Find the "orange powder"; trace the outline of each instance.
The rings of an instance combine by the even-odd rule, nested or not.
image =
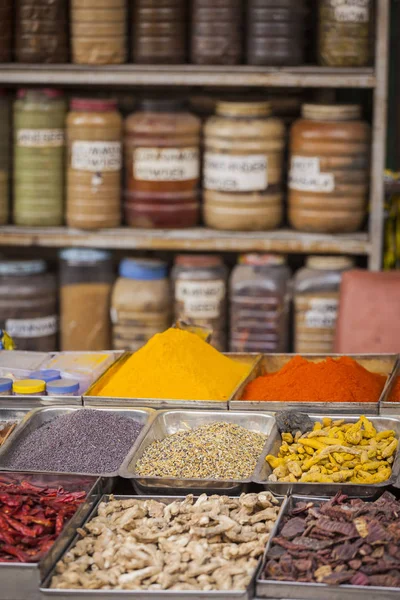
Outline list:
[[[386,381],[386,376],[370,372],[349,357],[342,357],[338,359],[329,358],[317,363],[310,362],[301,356],[297,356],[292,359],[279,371],[261,376],[247,385],[242,400],[273,401],[357,402],[378,402]]]

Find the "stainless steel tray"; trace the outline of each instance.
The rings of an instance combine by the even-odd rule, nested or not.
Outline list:
[[[107,486],[108,481],[97,477],[83,476],[74,476],[66,474],[48,474],[18,473],[2,472],[0,476],[0,480],[16,481],[27,480],[34,485],[41,485],[53,487],[61,486],[70,491],[82,490],[87,492],[87,498],[64,528],[62,532],[51,548],[47,555],[38,563],[0,563],[0,600],[40,600],[40,583],[45,577],[67,547],[71,540],[76,534],[76,528],[82,525],[86,518],[100,498]]]
[[[49,587],[56,568],[56,562],[62,557],[60,557],[53,563],[53,567],[47,576],[41,587],[42,600],[52,598],[55,600],[83,600],[87,598],[106,600],[114,600],[119,597],[129,600],[209,600],[250,600],[253,598],[256,579],[260,571],[263,562],[263,558],[259,560],[259,564],[255,570],[254,575],[247,589],[238,591],[215,591],[203,592],[181,591],[182,592],[164,590],[162,591],[156,591],[90,590],[70,590],[52,589]],[[133,498],[145,500],[154,499],[169,504],[177,500],[183,500],[186,496],[161,496],[154,495],[150,496],[115,496],[115,500]],[[89,521],[96,516],[100,502],[98,502],[87,517],[85,522]],[[66,554],[77,542],[81,537],[77,534],[70,542],[68,546],[65,550]],[[275,534],[279,520],[279,515],[271,534],[272,538]],[[109,501],[109,496],[103,496],[100,501]],[[280,498],[282,508],[287,499]]]
[[[266,556],[272,545],[274,537],[277,535],[284,517],[297,501],[312,501],[320,504],[329,500],[324,498],[309,496],[291,496],[285,501],[279,514],[275,529],[268,542],[262,567],[259,570],[256,585],[256,594],[257,598],[263,598],[293,600],[370,600],[372,597],[375,600],[399,600],[400,594],[400,588],[389,588],[369,586],[332,585],[312,583],[307,583],[289,582],[269,580],[262,580],[261,575],[266,563]]]
[[[10,469],[4,466],[5,460],[12,453],[14,448],[18,445],[19,441],[25,438],[27,434],[33,431],[45,423],[50,421],[59,416],[83,409],[80,408],[69,407],[54,407],[38,408],[32,411],[24,421],[15,433],[0,449],[0,471],[15,471],[15,469]],[[144,437],[156,413],[152,409],[144,408],[122,408],[117,407],[109,409],[101,408],[97,409],[109,412],[116,412],[122,415],[136,420],[143,424],[143,428],[132,449],[135,449]],[[112,473],[90,474],[75,473],[83,476],[88,475],[99,477],[103,477],[114,478],[118,476],[118,471]]]
[[[394,462],[392,466],[392,475],[387,481],[377,484],[333,483],[301,483],[271,482],[267,480],[269,475],[272,473],[272,469],[265,459],[266,455],[271,454],[276,456],[283,441],[275,423],[268,440],[263,462],[259,461],[255,472],[253,481],[262,485],[265,489],[269,490],[275,494],[283,495],[288,494],[326,496],[335,495],[341,488],[345,494],[352,497],[372,497],[390,485],[395,485],[399,478],[400,470],[400,448],[398,447],[396,453]],[[389,429],[395,431],[398,439],[400,439],[400,419],[388,417],[380,417],[370,416],[369,419],[378,431]],[[348,415],[333,415],[338,419],[343,418],[348,422],[356,422],[360,416]],[[326,415],[309,415],[313,422],[320,421]]]
[[[136,406],[147,407],[159,410],[172,409],[178,409],[183,410],[187,409],[224,410],[228,410],[228,400],[224,401],[208,400],[184,400],[168,399],[146,398],[113,398],[94,395],[95,391],[99,389],[113,376],[133,353],[125,353],[122,357],[113,364],[89,389],[83,396],[83,405],[89,407],[100,407],[102,406],[111,407],[115,404],[122,406]],[[249,364],[249,373],[236,387],[232,393],[231,398],[235,396],[238,392],[245,384],[251,374],[261,360],[261,354],[248,354],[226,353],[225,355],[235,360],[247,363]]]
[[[176,494],[180,492],[189,493],[218,493],[235,495],[243,491],[245,485],[251,483],[252,477],[240,481],[173,478],[146,476],[139,476],[136,472],[135,467],[138,460],[143,454],[145,450],[153,441],[163,439],[167,436],[182,430],[194,428],[204,424],[219,421],[239,424],[251,430],[268,434],[273,430],[274,418],[266,414],[258,413],[223,411],[184,411],[172,410],[158,412],[151,425],[146,435],[137,446],[133,448],[121,466],[119,476],[130,480],[134,488],[138,493],[155,494]],[[265,460],[265,451],[268,440],[258,462],[257,467],[261,470],[261,462]]]
[[[259,376],[267,373],[278,371],[293,358],[294,354],[265,354],[253,370],[246,382],[240,386],[233,398],[229,402],[229,410],[253,410],[273,413],[280,410],[297,410],[316,413],[327,411],[331,414],[358,414],[379,415],[379,403],[369,403],[303,402],[286,402],[244,401],[240,400],[247,384]],[[348,355],[368,370],[372,372],[386,374],[388,378],[385,388],[381,395],[382,399],[395,365],[397,356],[392,354],[380,355],[360,354],[362,355]],[[344,355],[334,354],[302,354],[303,357],[312,362],[319,362],[329,357],[338,358]]]
[[[392,374],[388,381],[380,400],[379,407],[379,413],[386,416],[389,415],[396,416],[400,416],[400,402],[396,402],[390,401],[390,397],[393,389],[400,375],[400,356],[399,356],[394,367]]]
[[[82,396],[43,396],[14,395],[10,396],[0,396],[0,408],[4,407],[8,407],[11,405],[17,406],[22,409],[31,410],[35,408],[50,406],[75,406],[80,407],[83,405]]]
[[[11,404],[7,407],[2,407],[0,404],[0,422],[9,421],[14,422],[18,422],[15,428],[12,432],[7,439],[6,443],[13,438],[18,431],[22,426],[25,421],[29,418],[30,409],[26,408],[17,408]],[[0,450],[5,445],[5,444],[0,446]]]

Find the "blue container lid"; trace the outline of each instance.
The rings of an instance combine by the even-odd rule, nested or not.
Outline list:
[[[144,281],[147,280],[159,280],[167,277],[167,264],[163,261],[148,259],[132,259],[128,258],[122,260],[119,266],[119,272],[120,276],[125,278]]]
[[[60,379],[48,383],[46,388],[48,394],[55,394],[53,395],[62,394],[68,394],[75,395],[78,393],[80,384],[77,380],[69,379]]]
[[[29,379],[37,379],[45,381],[46,383],[52,381],[59,380],[61,377],[60,371],[51,369],[42,369],[44,370],[39,370],[31,373],[29,377]]]
[[[10,391],[11,394],[12,392],[13,380],[8,378],[0,378],[0,392],[5,392]]]
[[[111,259],[112,255],[110,251],[105,250],[101,250],[86,248],[68,248],[60,251],[59,254],[60,259],[68,262],[72,264],[90,264]]]

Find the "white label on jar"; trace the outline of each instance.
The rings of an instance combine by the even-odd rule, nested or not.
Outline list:
[[[96,142],[76,141],[72,143],[71,160],[71,167],[76,170],[96,172],[113,171],[119,171],[122,165],[121,142]]]
[[[329,329],[333,329],[336,325],[338,306],[338,300],[334,299],[318,298],[310,300],[310,309],[305,314],[305,319],[307,327],[312,328]]]
[[[58,318],[55,314],[49,317],[25,319],[8,319],[5,323],[5,330],[11,337],[26,338],[38,338],[50,336],[56,334],[58,330]]]
[[[289,188],[298,191],[306,191],[322,193],[329,193],[334,191],[335,185],[334,175],[331,173],[320,172],[320,159],[317,157],[307,157],[295,155],[291,159],[291,165],[289,175]]]
[[[367,23],[369,19],[369,10],[370,0],[331,0],[332,7],[334,8],[334,17],[336,21],[341,22]]]
[[[222,281],[207,281],[199,282],[177,281],[175,285],[175,299],[184,304],[184,317],[189,318],[208,318],[213,319],[220,317],[220,304],[225,295],[225,283]]]
[[[63,147],[65,140],[64,129],[19,129],[17,132],[17,145],[21,147],[33,147],[37,148],[52,147]]]
[[[267,189],[268,185],[268,163],[266,155],[227,155],[209,152],[205,152],[204,157],[204,188],[211,190],[230,192],[240,192],[263,191]]]
[[[200,161],[198,148],[194,147],[172,148],[146,148],[143,147],[134,149],[133,158],[133,175],[136,180],[143,181],[160,181],[164,182],[185,181],[195,180],[199,178],[200,170]]]

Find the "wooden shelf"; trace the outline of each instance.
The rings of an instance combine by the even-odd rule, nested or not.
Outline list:
[[[50,247],[54,248],[69,247],[91,247],[126,250],[162,250],[185,251],[244,252],[316,253],[363,255],[370,255],[370,245],[366,232],[348,235],[326,235],[301,233],[290,230],[279,230],[271,232],[221,232],[204,228],[198,228],[186,230],[140,230],[123,228],[91,232],[66,228],[24,228],[13,226],[0,227],[0,246]]]

